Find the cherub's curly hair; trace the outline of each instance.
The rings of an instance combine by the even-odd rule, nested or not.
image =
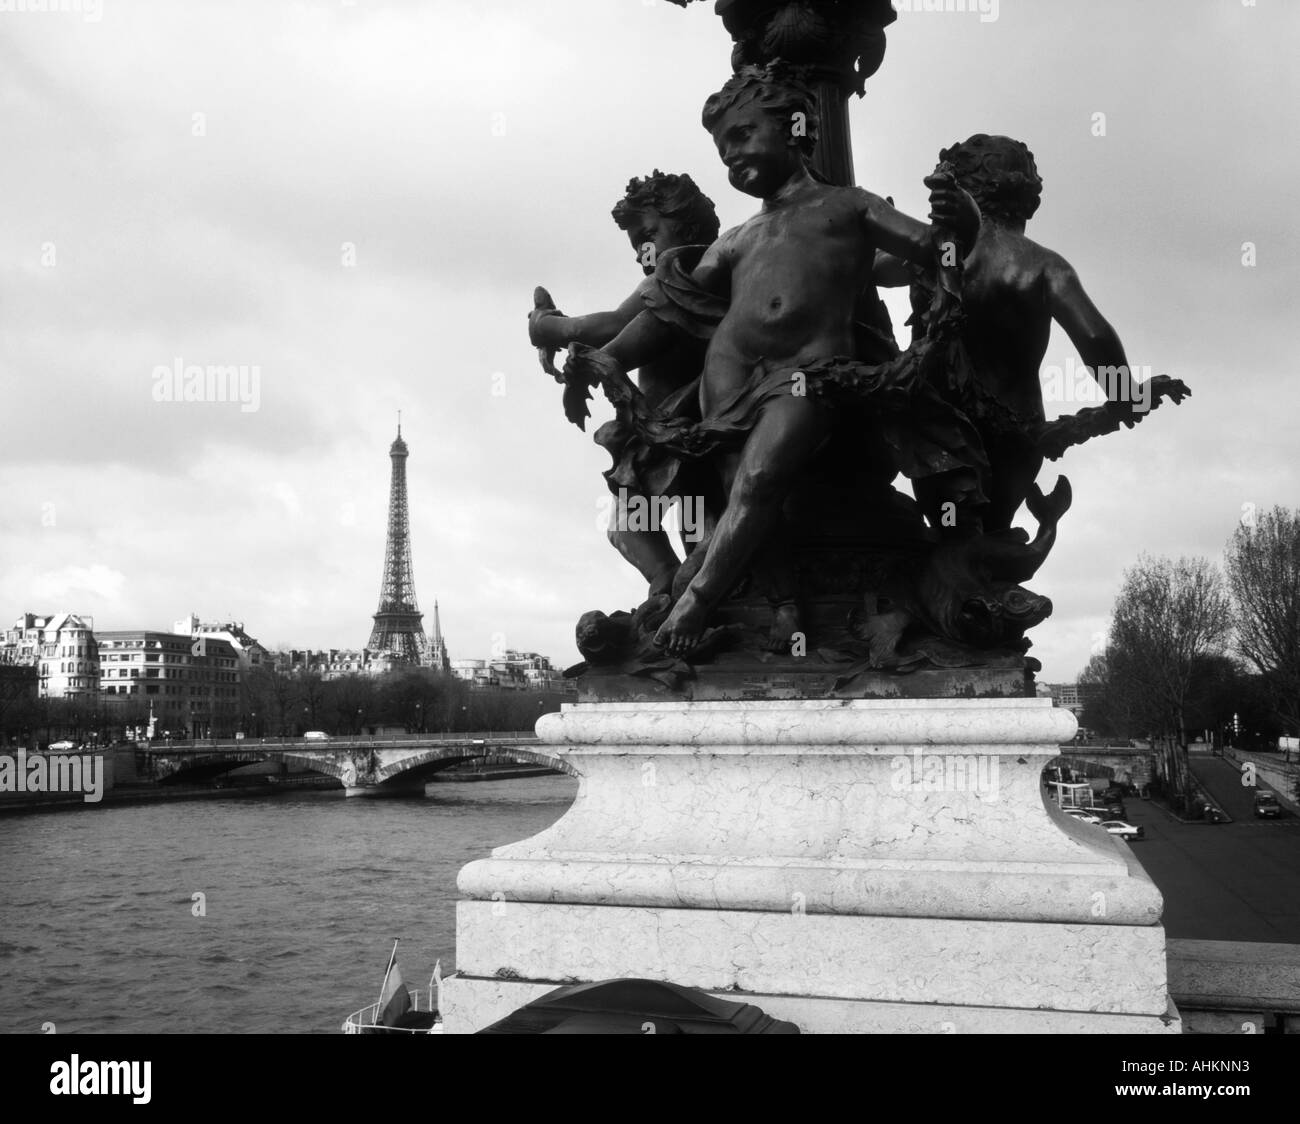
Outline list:
[[[639,214],[651,209],[682,224],[684,237],[692,244],[710,244],[718,238],[720,224],[713,201],[701,191],[688,174],[666,174],[656,169],[648,177],[630,179],[624,197],[613,208],[612,215],[617,225],[624,231],[631,230]]]
[[[757,101],[761,108],[791,127],[794,113],[803,113],[805,127],[798,138],[805,159],[811,157],[819,136],[819,121],[816,96],[798,69],[777,60],[763,67],[748,65],[738,70],[722,89],[708,98],[702,111],[702,123],[710,133],[729,110]]]
[[[1029,221],[1040,207],[1043,183],[1032,154],[1024,143],[1005,136],[977,134],[940,152],[940,160],[952,164],[959,185],[972,195],[985,215],[1007,221]]]

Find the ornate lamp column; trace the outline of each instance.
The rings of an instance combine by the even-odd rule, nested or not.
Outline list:
[[[821,132],[812,166],[831,183],[847,187],[855,183],[847,105],[850,94],[864,95],[866,81],[880,68],[886,50],[885,28],[898,18],[890,0],[716,0],[715,9],[734,41],[732,63],[734,70],[746,65],[764,65],[776,59],[806,68],[818,95]],[[682,7],[696,0],[668,0]]]

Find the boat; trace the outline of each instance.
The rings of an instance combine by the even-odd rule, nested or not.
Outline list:
[[[436,962],[427,990],[406,988],[396,961],[397,940],[396,939],[377,1002],[352,1013],[343,1021],[342,1030],[344,1034],[442,1034],[443,1026],[435,996],[441,998],[441,978],[440,961]]]
[[[378,1021],[380,1006],[377,1002],[359,1010],[348,1016],[342,1024],[343,1034],[443,1034],[441,1017],[435,1006],[427,1001],[425,989],[408,989],[412,1007],[392,1026],[381,1025]]]

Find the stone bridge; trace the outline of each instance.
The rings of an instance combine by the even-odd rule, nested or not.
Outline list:
[[[1146,747],[1116,746],[1092,746],[1073,744],[1061,746],[1059,761],[1089,776],[1105,776],[1116,781],[1140,787],[1150,783],[1154,776],[1155,751]]]
[[[144,751],[146,775],[164,785],[204,782],[248,764],[279,763],[285,771],[293,767],[336,778],[347,796],[421,795],[431,776],[471,760],[491,764],[533,765],[573,773],[568,763],[544,754],[534,734],[519,734],[478,737],[335,738],[328,741],[278,740],[270,743],[245,740],[151,747]]]

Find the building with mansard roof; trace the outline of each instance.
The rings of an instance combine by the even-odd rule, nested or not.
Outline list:
[[[93,618],[69,612],[52,614],[25,613],[17,619],[13,628],[5,630],[0,648],[0,663],[36,667],[40,696],[51,698],[95,697],[99,683],[99,666],[97,644],[93,629]]]
[[[192,613],[173,624],[173,632],[180,635],[212,637],[226,641],[235,651],[239,660],[241,674],[245,677],[262,667],[269,661],[271,653],[245,630],[243,622],[235,621],[216,622],[199,620],[196,614]]]

